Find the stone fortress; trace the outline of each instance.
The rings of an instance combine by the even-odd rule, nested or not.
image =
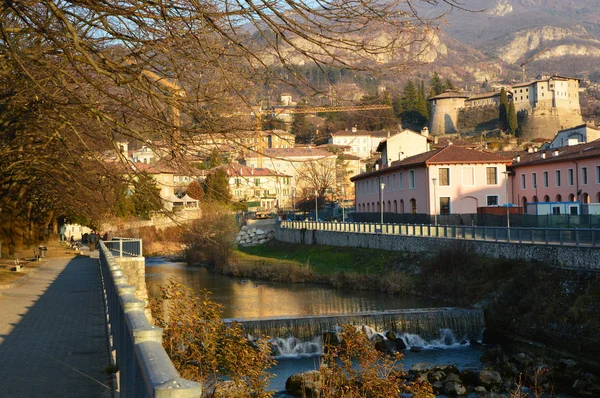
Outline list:
[[[506,88],[510,99],[513,100],[519,119],[521,130],[521,137],[526,139],[545,138],[552,138],[557,131],[579,125],[583,123],[580,110],[579,93],[579,79],[561,76],[545,76],[529,82],[516,84]],[[488,107],[498,107],[500,100],[500,92],[487,93],[471,96],[461,91],[447,91],[429,99],[431,103],[431,117],[429,123],[430,133],[435,136],[460,132],[459,123],[459,116],[461,111]]]

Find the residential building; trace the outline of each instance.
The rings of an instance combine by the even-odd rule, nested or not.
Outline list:
[[[560,129],[548,147],[551,149],[559,148],[565,146],[576,145],[594,141],[600,138],[600,129],[584,124],[570,128],[561,130]]]
[[[374,131],[358,130],[355,126],[350,130],[344,130],[333,133],[329,140],[330,144],[341,146],[351,146],[350,154],[354,155],[362,159],[366,159],[372,156],[376,151],[381,141],[391,136],[390,131]]]
[[[430,151],[428,127],[425,127],[420,134],[410,129],[405,129],[386,138],[380,142],[376,150],[381,153],[381,163],[382,167],[387,167],[393,162],[422,153]]]
[[[225,170],[228,176],[230,191],[232,195],[232,199],[236,201],[242,201],[248,203],[250,210],[271,210],[277,208],[284,208],[291,207],[292,183],[292,176],[265,168],[256,168],[236,163],[218,166],[210,170],[202,171],[200,178],[202,180],[212,173],[219,169]]]
[[[541,203],[578,202],[582,203],[582,211],[588,212],[586,205],[600,203],[600,139],[590,143],[568,146],[530,153],[524,153],[516,156],[510,168],[514,176],[512,183],[513,193],[513,201],[520,204],[526,211],[528,203]]]
[[[478,207],[503,205],[507,203],[506,166],[511,164],[510,159],[491,153],[450,145],[446,147],[430,151],[390,163],[389,167],[361,174],[351,178],[355,185],[356,212],[374,212],[409,213],[441,214],[476,213]]]
[[[142,172],[152,177],[160,191],[160,196],[163,201],[165,209],[170,211],[178,208],[186,210],[198,210],[200,202],[187,196],[179,197],[174,193],[178,185],[175,181],[175,176],[181,177],[181,173],[169,166],[159,162],[151,164],[142,162],[137,162],[132,164],[132,168],[137,172]]]

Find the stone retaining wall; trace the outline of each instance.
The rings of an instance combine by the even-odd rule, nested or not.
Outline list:
[[[553,265],[590,270],[600,270],[600,249],[580,246],[552,245],[479,241],[459,239],[422,237],[395,235],[387,235],[360,233],[308,230],[304,229],[287,229],[278,227],[275,231],[275,239],[282,242],[308,244],[367,248],[396,251],[436,253],[444,249],[458,249],[484,257],[495,258],[502,258],[531,261],[539,261]]]

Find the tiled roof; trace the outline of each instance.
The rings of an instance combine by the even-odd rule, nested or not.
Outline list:
[[[552,149],[530,153],[525,152],[518,154],[520,158],[518,162],[516,160],[516,156],[511,166],[513,168],[517,168],[521,166],[536,164],[578,160],[578,159],[593,158],[595,157],[600,158],[600,140],[596,140],[588,143]]]
[[[262,151],[263,158],[273,157],[271,158],[281,158],[304,157],[322,157],[335,156],[326,150],[318,148],[312,147],[293,147],[291,148],[267,148]],[[252,151],[248,154],[247,158],[254,158],[259,157],[257,153]]]
[[[363,136],[382,137],[386,137],[391,134],[388,130],[375,131],[359,130],[355,131],[347,130],[342,130],[332,134],[332,136]]]
[[[440,99],[453,98],[466,98],[470,97],[464,92],[460,91],[446,91],[442,93],[433,97],[428,98],[428,100]]]
[[[282,173],[266,168],[254,168],[237,163],[231,163],[218,166],[208,170],[201,170],[200,176],[205,177],[213,173],[218,170],[223,169],[226,171],[229,176],[254,177],[266,177],[271,176],[290,177],[289,175]]]
[[[492,153],[474,150],[453,145],[449,146],[409,157],[405,159],[393,162],[390,167],[358,175],[351,178],[352,181],[380,174],[387,173],[393,170],[419,166],[425,166],[437,164],[471,164],[475,163],[480,164],[503,163],[510,164],[512,159]]]
[[[500,96],[500,92],[487,92],[489,93],[484,93],[470,96],[467,100],[469,101],[472,100],[482,99],[486,98],[490,98],[498,96]]]

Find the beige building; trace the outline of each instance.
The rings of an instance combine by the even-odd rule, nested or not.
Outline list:
[[[349,153],[362,159],[366,159],[372,156],[375,152],[380,142],[391,135],[389,131],[373,131],[359,130],[354,127],[350,130],[344,130],[333,133],[329,140],[329,143],[338,146],[350,147]]]
[[[406,129],[400,132],[396,133],[381,141],[376,150],[381,153],[381,163],[382,167],[388,167],[392,162],[406,158],[415,155],[426,152],[430,150],[429,139],[429,133],[426,126],[420,134],[410,129]]]
[[[225,170],[228,176],[230,190],[233,200],[246,202],[249,206],[249,210],[272,210],[276,208],[284,208],[291,207],[292,181],[292,177],[283,173],[279,173],[273,170],[266,168],[257,168],[251,167],[237,163],[233,163],[202,172],[200,179],[205,179],[210,174],[219,169]]]

